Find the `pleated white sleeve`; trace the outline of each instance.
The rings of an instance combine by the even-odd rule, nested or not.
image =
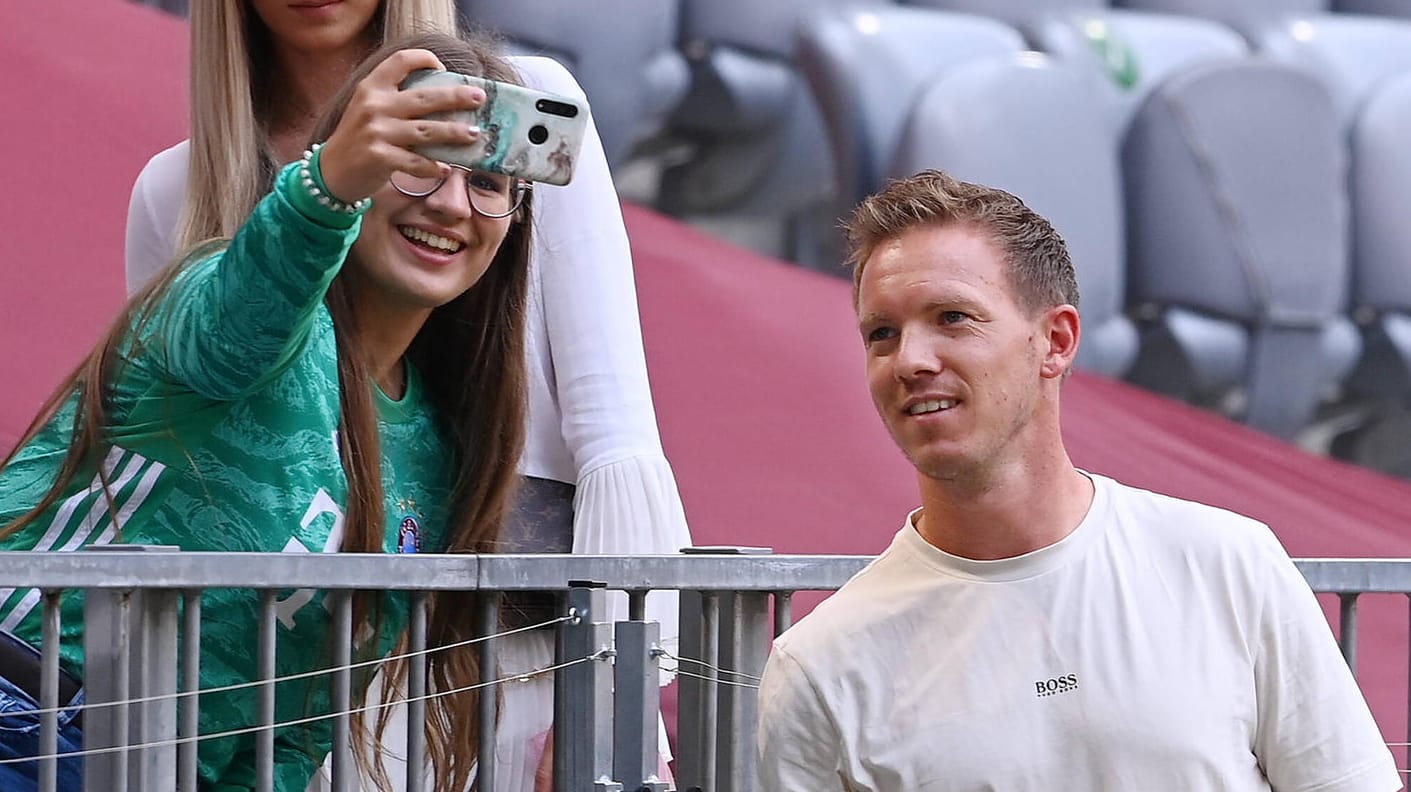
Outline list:
[[[530,303],[530,428],[522,471],[527,474],[576,484],[573,552],[588,554],[671,554],[692,543],[675,477],[662,449],[645,362],[630,249],[616,192],[597,132],[590,125],[569,186],[535,185],[536,235]],[[551,92],[582,97],[582,90],[563,66],[547,58],[526,57],[513,59],[528,85]],[[648,619],[660,622],[665,647],[674,652],[678,633],[677,596],[661,591],[648,597]],[[612,618],[626,618],[626,597],[614,596]],[[535,387],[541,377],[548,387]]]
[[[189,167],[189,141],[183,141],[154,155],[140,173],[134,184],[130,201],[125,240],[125,269],[127,294],[132,294],[145,285],[167,266],[175,258],[175,229],[184,197],[185,184]]]

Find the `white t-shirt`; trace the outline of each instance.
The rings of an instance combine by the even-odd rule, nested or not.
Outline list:
[[[1076,531],[1054,545],[1010,560],[974,561],[944,553],[921,538],[909,520],[882,555],[776,641],[761,686],[761,788],[767,792],[943,792],[1080,790],[1084,792],[1385,792],[1402,788],[1398,771],[1308,586],[1267,526],[1227,511],[1127,487],[1094,475],[1095,499]]]

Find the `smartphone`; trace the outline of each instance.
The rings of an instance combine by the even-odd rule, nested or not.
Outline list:
[[[400,88],[465,84],[481,88],[488,98],[476,111],[433,114],[430,118],[449,119],[480,127],[480,140],[467,146],[425,146],[414,150],[435,160],[473,169],[500,173],[535,182],[562,185],[570,182],[588,121],[589,109],[583,100],[544,92],[516,85],[439,70],[424,70],[412,73]]]

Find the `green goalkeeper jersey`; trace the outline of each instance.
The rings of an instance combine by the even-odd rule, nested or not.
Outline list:
[[[103,461],[111,498],[104,496],[95,468],[81,473],[42,516],[0,544],[4,550],[68,551],[115,542],[175,546],[187,551],[336,552],[342,537],[347,482],[338,451],[339,387],[334,327],[322,300],[359,230],[360,217],[327,212],[303,199],[291,165],[225,249],[185,269],[146,322],[136,322],[117,367],[107,423],[111,445]],[[444,550],[453,456],[416,371],[408,364],[406,394],[397,402],[377,392],[388,553],[418,538],[424,553]],[[255,679],[258,594],[249,590],[211,589],[202,596],[200,686],[207,689]],[[53,482],[70,441],[75,395],[0,473],[0,525],[6,525],[35,505]],[[278,593],[277,673],[282,676],[326,667],[330,653],[323,593],[312,588]],[[330,747],[331,722],[325,719],[276,731],[276,790],[301,792]],[[200,742],[201,789],[222,791],[254,789],[254,734],[247,734]],[[248,688],[200,696],[200,725],[203,736],[258,724],[257,690]],[[276,721],[287,722],[329,712],[328,676],[278,684]],[[41,633],[38,591],[0,588],[0,627],[38,646]],[[74,591],[63,598],[61,656],[68,671],[82,675],[82,596]],[[406,598],[388,594],[381,605],[380,653],[406,622]]]

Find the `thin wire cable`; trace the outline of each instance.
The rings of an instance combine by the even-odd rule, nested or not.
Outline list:
[[[259,686],[327,675],[343,670],[354,670],[397,660],[428,655],[520,633],[554,626],[577,618],[577,616],[563,616],[543,623],[517,628],[441,646],[343,665],[311,670],[273,678],[174,693],[132,698],[110,702],[85,703],[75,707],[62,706],[44,709],[24,710],[23,714],[41,715],[52,712],[64,713],[70,710],[91,711],[123,705],[143,704],[171,699],[179,700],[205,694],[220,693]]]
[[[412,698],[403,698],[388,702],[367,705],[342,712],[335,712],[269,724],[198,735],[193,737],[168,739],[127,745],[88,749],[70,752],[57,752],[51,755],[0,758],[0,765],[28,762],[51,758],[83,757],[129,750],[174,746],[189,742],[220,739],[258,732],[267,729],[277,729],[301,725],[359,712],[373,711],[416,701],[424,701],[455,694],[515,682],[527,681],[535,677],[587,662],[604,660],[609,657],[608,650],[600,650],[590,655],[550,666],[497,679]],[[31,711],[4,713],[0,718],[27,715]]]
[[[708,663],[702,660],[686,657],[680,657],[664,649],[661,656],[677,661],[678,665],[682,663],[690,663],[700,668],[710,669],[742,679],[754,682],[761,682],[761,677],[743,672],[728,669]]]
[[[666,650],[661,650],[663,657],[677,661],[678,665],[683,662],[692,664],[699,668],[715,670],[716,672],[755,682],[761,681],[761,677],[711,664],[699,659],[687,657],[680,657]]]
[[[757,690],[759,689],[759,685],[746,682],[738,682],[730,680],[711,677],[682,670],[678,668],[673,669],[669,668],[663,668],[662,670],[688,677],[715,682],[719,684]]]

